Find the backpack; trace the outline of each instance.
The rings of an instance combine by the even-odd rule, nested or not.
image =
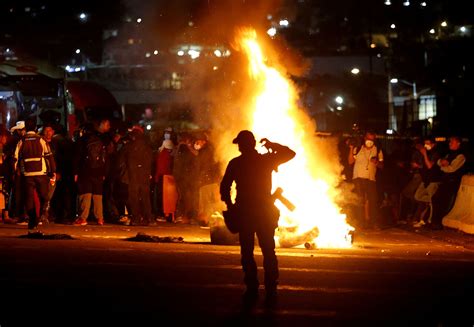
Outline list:
[[[105,164],[106,152],[105,146],[100,138],[96,137],[91,137],[86,144],[86,150],[85,163],[87,168],[95,169],[104,167]]]

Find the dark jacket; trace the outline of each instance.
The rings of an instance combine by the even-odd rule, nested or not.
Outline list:
[[[99,177],[106,175],[107,153],[106,143],[104,140],[105,136],[97,131],[93,131],[84,135],[78,139],[73,163],[73,171],[74,175]]]
[[[153,157],[152,148],[144,134],[140,132],[131,132],[131,141],[124,146],[123,153],[128,175],[129,183],[140,181],[143,183],[144,179],[148,180],[152,170]]]

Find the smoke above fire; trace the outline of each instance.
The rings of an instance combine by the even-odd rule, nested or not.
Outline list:
[[[295,213],[291,213],[281,207],[281,226],[289,227],[288,231],[294,235],[279,235],[287,240],[299,238],[303,235],[312,235],[310,240],[319,246],[350,247],[349,233],[353,228],[346,223],[346,218],[335,202],[343,198],[340,187],[342,167],[340,163],[336,139],[317,137],[317,123],[309,116],[300,100],[301,91],[295,80],[305,73],[305,61],[280,37],[272,38],[267,35],[268,14],[277,15],[273,11],[279,1],[234,1],[213,1],[209,0],[196,7],[192,18],[194,26],[176,39],[208,47],[226,47],[232,54],[225,58],[209,55],[202,55],[193,62],[186,64],[187,76],[185,89],[181,93],[185,95],[194,114],[194,121],[202,129],[207,129],[210,141],[215,149],[216,160],[221,164],[222,173],[229,160],[239,154],[232,140],[240,130],[247,129],[252,130],[258,139],[263,138],[289,146],[297,153],[295,159],[281,167],[273,179],[275,188],[281,186],[288,199],[296,205]]]
[[[311,235],[308,241],[323,247],[346,247],[351,245],[350,232],[354,229],[346,223],[346,217],[335,202],[340,197],[341,167],[336,139],[322,139],[316,135],[317,124],[307,113],[299,100],[300,91],[293,78],[303,71],[304,66],[284,43],[269,38],[257,22],[255,26],[235,24],[227,38],[227,45],[231,48],[233,55],[216,69],[210,70],[204,62],[193,75],[199,79],[193,86],[193,94],[198,106],[196,120],[210,129],[210,138],[216,150],[217,159],[222,165],[222,171],[230,159],[238,155],[237,147],[230,142],[240,130],[251,129],[258,139],[263,138],[289,146],[297,153],[295,159],[279,168],[279,172],[273,176],[274,188],[281,185],[290,200],[297,205],[294,214],[279,205],[282,214],[280,219],[279,240],[284,240],[286,244],[293,244],[291,240],[302,240],[301,235]],[[216,28],[215,23],[208,25]]]

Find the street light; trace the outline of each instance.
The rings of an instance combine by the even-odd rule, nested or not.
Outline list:
[[[393,103],[393,99],[392,84],[396,84],[400,82],[404,84],[408,85],[412,87],[412,89],[413,109],[415,113],[417,109],[417,93],[416,82],[411,83],[411,82],[402,79],[394,78],[390,78],[389,76],[388,90],[389,112],[389,128],[393,130],[397,130],[397,121],[394,112]]]
[[[412,83],[405,80],[396,78],[393,78],[390,80],[391,84],[397,84],[399,82],[403,83],[412,87],[413,97],[416,101],[417,97],[416,81]]]

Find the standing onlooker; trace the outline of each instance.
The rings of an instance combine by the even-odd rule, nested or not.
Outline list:
[[[199,174],[198,179],[198,189],[199,199],[198,214],[197,218],[200,225],[204,226],[208,226],[212,214],[221,210],[221,203],[219,193],[219,165],[215,158],[215,154],[214,147],[205,135],[202,137],[201,146],[198,151],[199,151],[197,158],[197,169]]]
[[[432,205],[433,209],[432,218],[432,227],[435,229],[442,229],[442,219],[447,214],[454,204],[464,171],[466,161],[466,157],[462,148],[461,149],[462,142],[460,137],[456,136],[449,137],[449,153],[443,158],[438,160],[437,164],[442,172],[440,183],[436,192],[432,198]]]
[[[104,225],[102,198],[103,194],[103,184],[106,173],[106,140],[104,140],[105,134],[109,132],[111,126],[109,119],[103,119],[99,121],[98,127],[94,131],[86,132],[78,141],[78,147],[76,154],[74,173],[74,178],[78,185],[79,203],[79,210],[78,217],[74,223],[76,225],[87,225],[87,219],[89,215],[91,204],[93,201],[93,211],[99,225]]]
[[[0,203],[1,217],[4,223],[13,223],[16,221],[9,217],[8,205],[8,187],[9,183],[7,182],[8,178],[8,169],[6,160],[6,156],[4,150],[5,146],[8,142],[8,136],[9,136],[7,131],[0,131],[0,193]]]
[[[124,157],[126,164],[128,179],[128,199],[131,216],[131,223],[134,225],[152,225],[156,224],[154,217],[153,219],[150,198],[150,187],[151,169],[153,158],[152,149],[144,133],[143,128],[135,125],[130,133],[130,142],[125,145],[124,149]]]
[[[425,220],[423,212],[427,212],[430,206],[432,197],[435,193],[437,191],[441,176],[441,172],[437,163],[440,158],[435,139],[433,138],[426,138],[424,141],[424,147],[419,149],[419,150],[423,157],[423,165],[420,170],[422,181],[415,192],[414,199],[418,202],[418,206],[414,216],[414,227],[416,228],[424,226],[430,219]]]
[[[73,142],[69,137],[67,132],[61,124],[56,124],[54,127],[55,134],[52,138],[51,143],[54,149],[53,150],[56,163],[56,180],[54,193],[50,203],[55,223],[69,221],[74,217],[76,210],[76,200],[77,196],[73,173],[73,161],[74,157],[73,152]]]
[[[198,173],[196,167],[196,157],[198,152],[194,147],[194,140],[189,134],[182,134],[175,156],[173,168],[173,173],[177,186],[179,195],[176,213],[177,218],[176,219],[177,222],[183,221],[183,219],[191,219],[195,218],[197,210],[197,197],[195,185],[197,184]]]
[[[403,221],[411,220],[414,216],[417,204],[414,196],[417,189],[422,182],[422,178],[420,170],[424,165],[424,160],[423,156],[420,151],[424,146],[423,142],[418,138],[414,140],[412,152],[409,164],[409,173],[411,177],[407,184],[403,188],[401,192],[400,205],[400,219]]]
[[[172,175],[173,169],[173,153],[174,145],[171,139],[165,139],[160,147],[156,156],[155,162],[154,177],[154,208],[155,214],[160,217],[157,219],[163,220],[165,216],[164,207],[164,196],[163,191],[164,175]],[[175,214],[173,212],[172,216]]]
[[[15,162],[15,150],[18,143],[25,134],[25,121],[18,121],[15,126],[10,129],[12,136],[4,148],[7,173],[9,177],[10,190],[10,195],[8,207],[10,216],[17,219],[19,225],[28,225],[28,218],[25,214],[25,197],[22,191],[23,186],[21,174],[15,170],[16,165]]]
[[[353,180],[356,192],[359,196],[362,202],[360,206],[358,218],[361,227],[373,227],[377,221],[377,195],[376,178],[377,168],[381,168],[384,160],[383,153],[375,144],[376,135],[371,132],[366,132],[364,139],[364,144],[360,147],[354,147],[351,143],[349,146],[349,154],[348,161],[350,165],[354,164],[353,173]]]
[[[55,191],[56,187],[56,178],[51,179],[48,187],[48,193],[46,201],[44,207],[44,211],[40,211],[41,220],[47,223],[54,221],[54,216],[51,211],[51,201]],[[58,162],[56,145],[53,141],[53,137],[55,134],[53,127],[49,125],[43,126],[42,135],[43,139],[48,145],[50,149],[56,164],[56,171],[60,170],[58,169],[61,162]],[[57,173],[56,175],[58,178],[59,176]]]
[[[22,140],[17,145],[15,152],[15,168],[19,167],[19,171],[23,177],[24,188],[26,197],[26,208],[29,220],[28,227],[31,230],[38,228],[39,218],[36,212],[34,200],[34,196],[35,190],[38,195],[40,202],[40,212],[42,212],[48,195],[48,186],[50,182],[50,177],[55,179],[55,161],[47,143],[36,132],[36,123],[34,119],[28,119],[25,123],[26,134]]]

